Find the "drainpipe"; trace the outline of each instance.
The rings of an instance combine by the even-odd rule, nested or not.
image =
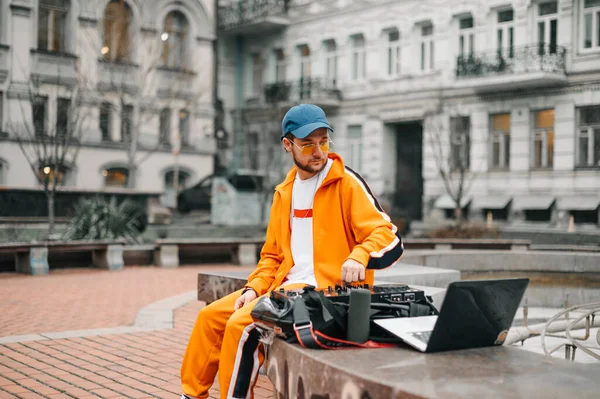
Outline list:
[[[219,149],[217,145],[217,129],[221,127],[218,124],[218,119],[219,115],[217,115],[218,105],[218,95],[219,75],[218,70],[219,66],[218,53],[218,43],[219,33],[218,29],[219,25],[219,15],[218,4],[219,0],[213,0],[214,8],[214,31],[215,37],[213,41],[213,81],[212,100],[214,116],[213,117],[213,138],[215,141],[215,153],[213,156],[213,173],[218,171],[219,163],[218,159],[219,155]]]
[[[243,108],[243,77],[244,71],[243,42],[243,38],[241,35],[237,35],[235,40],[236,44],[235,63],[236,67],[235,72],[235,109],[233,155],[231,165],[231,172],[235,171],[243,166],[242,160],[244,140],[243,133],[242,106]]]

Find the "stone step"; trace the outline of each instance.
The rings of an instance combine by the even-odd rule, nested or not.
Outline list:
[[[452,282],[461,280],[461,272],[457,270],[437,268],[398,262],[391,267],[383,270],[377,270],[375,273],[375,279],[383,280],[396,283],[402,283],[410,285],[418,285],[445,288]]]

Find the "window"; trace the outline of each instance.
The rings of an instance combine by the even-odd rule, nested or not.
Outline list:
[[[391,77],[400,75],[400,38],[398,30],[393,30],[386,33],[387,38],[386,53],[386,74]]]
[[[282,49],[277,49],[274,51],[275,61],[275,83],[282,83],[285,81],[286,77],[285,71],[286,67],[285,60],[285,55]]]
[[[354,125],[352,126],[348,126],[348,161],[347,165],[358,172],[360,172],[362,165],[362,158],[361,154],[362,142],[362,125]]]
[[[510,129],[511,117],[510,113],[491,115],[491,130],[490,134],[491,146],[491,168],[508,169],[510,164]]]
[[[470,166],[470,118],[467,116],[460,116],[450,118],[451,138],[451,165],[453,170],[468,170]]]
[[[552,168],[553,164],[554,134],[554,109],[535,112],[535,126],[533,142],[534,151],[533,152],[533,168]]]
[[[189,128],[190,128],[189,123],[189,112],[186,110],[181,110],[179,113],[179,134],[182,146],[186,146],[190,145]]]
[[[168,144],[170,140],[171,132],[171,109],[167,108],[163,108],[165,109],[161,110],[159,124],[159,144]]]
[[[65,50],[66,27],[67,15],[69,8],[69,0],[40,0],[38,14],[38,49],[43,50],[57,52],[64,52]]]
[[[246,138],[246,144],[248,151],[248,165],[250,169],[254,170],[258,170],[259,166],[259,154],[260,150],[259,135],[255,132],[248,132]]]
[[[303,80],[309,80],[311,76],[311,60],[310,56],[311,56],[310,48],[306,45],[301,45],[298,49],[300,57],[300,78]]]
[[[556,54],[557,50],[558,18],[557,11],[558,9],[556,1],[552,2],[538,4],[537,34],[538,44],[538,55],[551,54]]]
[[[300,99],[306,99],[311,97],[311,55],[310,48],[306,45],[300,45],[298,49],[300,57],[300,85],[299,89]]]
[[[103,102],[101,105],[100,110],[99,125],[101,133],[101,137],[102,141],[111,141],[112,137],[111,132],[111,120],[112,108],[111,104],[107,102]]]
[[[130,33],[129,29],[132,18],[131,10],[128,4],[123,0],[113,0],[107,5],[104,16],[104,29],[103,46],[101,52],[106,60],[120,62],[129,60],[130,44]]]
[[[129,105],[124,105],[122,110],[121,129],[121,141],[124,142],[129,143],[131,142],[133,110],[133,106]]]
[[[363,35],[356,35],[351,37],[351,80],[354,81],[361,80],[365,78],[366,59],[365,56],[365,43]]]
[[[578,135],[577,158],[577,165],[584,167],[600,167],[600,106],[594,106],[579,109],[579,126]]]
[[[58,167],[54,162],[43,163],[38,169],[39,181],[44,185],[53,183],[58,186],[64,185],[66,181],[66,176],[68,171],[65,165]]]
[[[260,96],[262,90],[263,82],[263,65],[262,58],[260,54],[252,54],[252,96],[256,98]]]
[[[337,48],[336,44],[334,40],[327,40],[325,43],[325,86],[329,88],[335,88],[337,85]]]
[[[69,131],[69,118],[71,99],[59,98],[57,102],[56,119],[56,131],[55,133],[57,137],[69,138],[73,133]]]
[[[35,134],[36,136],[40,137],[46,135],[46,128],[47,106],[48,101],[47,97],[37,96],[33,99],[32,110],[32,116]]]
[[[497,48],[498,56],[502,58],[513,58],[514,54],[514,14],[513,9],[498,11],[497,16]]]
[[[600,0],[582,0],[583,8],[583,49],[600,49]]]
[[[472,16],[467,16],[469,17],[464,17],[459,20],[459,56],[465,56],[472,55],[474,52],[474,22]]]
[[[434,66],[434,52],[433,29],[433,25],[429,24],[421,27],[421,50],[420,48],[421,71],[429,71],[433,70]]]
[[[114,168],[109,168],[103,171],[102,174],[104,177],[104,183],[105,187],[121,187],[125,188],[128,184],[128,169],[120,167],[116,167]]]
[[[163,42],[162,59],[163,65],[173,68],[183,69],[186,65],[186,44],[188,32],[188,20],[182,12],[178,11],[172,11],[165,17],[164,30],[160,37]]]
[[[165,181],[165,186],[166,190],[173,190],[174,181],[175,175],[175,171],[171,170],[166,172],[164,177]],[[185,187],[190,176],[190,174],[184,171],[179,170],[178,175],[178,185],[179,189],[183,189]]]

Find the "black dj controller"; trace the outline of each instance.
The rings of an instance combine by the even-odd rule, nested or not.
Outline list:
[[[327,298],[334,302],[348,303],[351,291],[357,289],[365,289],[371,291],[371,303],[400,303],[405,302],[420,301],[425,299],[425,295],[424,291],[412,288],[405,284],[382,284],[376,285],[358,284],[356,285],[337,285],[333,287],[329,286],[327,289],[318,289],[323,292]]]

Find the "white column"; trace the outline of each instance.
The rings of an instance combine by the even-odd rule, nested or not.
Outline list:
[[[110,135],[113,141],[117,142],[121,140],[121,117],[122,111],[120,108],[120,104],[111,106],[110,130]]]
[[[383,127],[383,123],[378,119],[374,117],[370,117],[363,125],[362,138],[362,161],[363,169],[361,173],[377,197],[384,192],[383,167],[384,142]]]
[[[470,157],[471,163],[470,167],[472,171],[483,172],[487,172],[489,161],[488,151],[489,151],[488,139],[489,135],[489,119],[487,111],[474,111],[471,115],[470,119],[471,127],[471,140]]]
[[[575,163],[575,139],[574,135],[575,117],[575,105],[571,102],[557,104],[555,108],[554,133],[555,137],[554,142],[554,159],[553,170],[573,170]]]
[[[34,45],[32,39],[33,25],[31,19],[31,6],[23,1],[18,5],[14,4],[10,5],[11,15],[12,19],[10,36],[11,44],[11,64],[10,68],[11,78],[11,82],[27,82],[29,79],[31,68],[30,48]]]
[[[530,169],[531,128],[530,127],[530,112],[529,108],[523,107],[521,108],[514,108],[511,113],[511,119],[510,166],[510,171],[526,171]]]
[[[17,128],[26,124],[29,128],[33,128],[32,117],[30,109],[28,82],[31,70],[31,64],[30,49],[32,46],[32,36],[33,29],[31,21],[31,7],[24,1],[22,5],[10,4],[10,13],[8,17],[12,18],[10,25],[11,29],[7,32],[9,41],[11,45],[8,70],[10,82],[7,92],[6,111],[4,115],[7,124],[13,125]]]
[[[521,4],[518,6],[514,7],[514,21],[515,25],[514,32],[514,46],[516,47],[522,45],[528,44],[529,35],[528,28],[528,8],[525,4]]]

